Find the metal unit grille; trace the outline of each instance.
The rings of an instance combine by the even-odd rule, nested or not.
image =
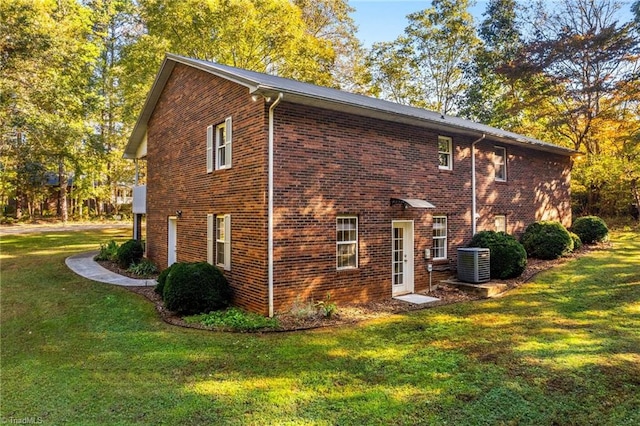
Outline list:
[[[461,281],[473,283],[479,283],[488,282],[490,279],[490,250],[487,248],[458,248],[457,253],[457,265],[458,279]]]

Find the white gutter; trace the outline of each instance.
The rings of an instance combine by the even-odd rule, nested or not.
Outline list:
[[[274,313],[273,293],[274,261],[273,250],[274,204],[274,184],[273,180],[274,168],[274,109],[280,102],[284,96],[281,92],[269,108],[268,125],[269,126],[268,133],[268,293],[269,317],[273,317]]]
[[[472,225],[472,236],[476,234],[477,228],[477,205],[476,182],[476,176],[475,153],[475,145],[479,142],[485,139],[486,135],[483,132],[482,136],[471,144],[471,179],[472,201],[472,215],[471,219]]]

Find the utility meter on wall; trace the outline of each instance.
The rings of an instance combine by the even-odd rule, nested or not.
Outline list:
[[[425,248],[425,253],[424,255],[427,260],[431,258],[431,250],[427,248],[426,250]]]

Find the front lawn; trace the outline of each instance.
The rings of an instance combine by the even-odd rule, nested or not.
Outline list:
[[[93,249],[113,238],[127,239],[128,230],[3,236],[1,240],[1,324],[0,421],[16,423],[27,418],[47,424],[310,424],[315,425],[428,424],[617,425],[640,423],[640,234],[631,232],[612,233],[613,248],[594,252],[536,277],[534,281],[498,299],[463,303],[392,316],[355,325],[306,332],[253,334],[221,333],[175,327],[161,322],[151,302],[124,289],[92,282],[74,275],[63,263],[66,256]]]

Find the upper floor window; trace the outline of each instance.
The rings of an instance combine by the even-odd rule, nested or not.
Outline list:
[[[506,150],[504,147],[500,147],[496,146],[494,149],[493,164],[494,162],[494,173],[496,181],[507,181],[506,154]]]
[[[438,149],[439,165],[439,169],[452,170],[452,140],[450,137],[440,136],[438,138]]]
[[[433,248],[432,252],[434,261],[435,260],[447,259],[447,216],[433,216]]]
[[[336,245],[337,269],[343,269],[356,268],[358,263],[358,221],[356,216],[346,216],[342,217],[338,217],[336,221]]]
[[[207,147],[206,152],[207,172],[210,173],[214,170],[230,168],[232,164],[232,117],[227,117],[224,122],[216,126],[208,126],[207,131]]]

